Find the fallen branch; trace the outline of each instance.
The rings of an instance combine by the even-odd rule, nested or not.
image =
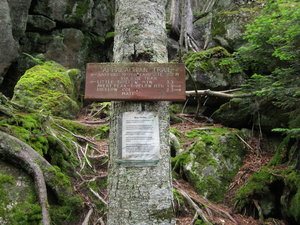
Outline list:
[[[67,129],[53,121],[55,125],[62,129],[63,130],[69,133],[73,136],[78,139],[80,139],[95,145],[97,146],[97,143],[94,142],[88,139],[87,138],[80,135],[77,135]]]
[[[178,187],[174,186],[174,188],[178,190],[181,194],[181,195],[187,199],[187,200],[192,206],[195,210],[198,215],[200,216],[204,223],[211,225],[213,224],[208,220],[204,214],[204,213],[199,207],[190,197],[187,193]]]
[[[241,137],[237,134],[235,135],[247,146],[250,150],[254,151],[254,149]]]
[[[91,188],[89,188],[92,193],[102,202],[106,205],[107,205],[107,202],[96,192]]]
[[[219,214],[222,213],[226,215],[230,220],[236,224],[238,224],[237,222],[229,213],[224,210],[218,208],[218,209],[215,207],[211,205],[206,204],[204,205],[207,207],[215,212]],[[203,205],[205,204],[204,203],[200,202],[199,200],[192,197],[193,200],[198,202]]]
[[[89,223],[89,219],[93,212],[93,208],[91,208],[85,218],[82,224],[83,225],[88,225]]]
[[[242,94],[238,95],[230,94],[225,93],[225,91],[220,91],[202,90],[197,90],[197,92],[195,91],[186,91],[186,95],[189,96],[195,96],[199,95],[208,96],[212,96],[224,98],[243,98],[256,96],[253,94]]]

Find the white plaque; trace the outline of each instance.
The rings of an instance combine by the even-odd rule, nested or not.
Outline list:
[[[160,156],[160,145],[159,130],[158,115],[153,112],[124,112],[122,118],[122,122],[121,143],[121,161],[136,161],[145,162],[158,161]]]

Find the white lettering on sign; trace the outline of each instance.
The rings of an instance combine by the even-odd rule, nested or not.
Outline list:
[[[185,68],[183,64],[155,63],[89,63],[87,66],[85,98],[91,100],[160,100],[181,101],[185,100]]]
[[[121,159],[127,161],[144,161],[159,160],[160,143],[158,117],[156,113],[152,112],[124,112],[122,119],[122,146]]]

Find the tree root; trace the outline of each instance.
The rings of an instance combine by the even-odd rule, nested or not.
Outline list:
[[[46,185],[43,173],[38,163],[46,160],[41,160],[42,157],[37,153],[29,146],[23,142],[16,138],[0,131],[0,138],[1,142],[0,147],[0,155],[5,159],[18,165],[24,169],[30,174],[34,177],[35,185],[36,183],[38,193],[39,201],[42,211],[42,221],[43,225],[50,225],[50,217],[48,207],[47,192]],[[49,163],[48,167],[49,166],[53,167]]]
[[[55,168],[39,154],[35,150],[25,143],[18,139],[4,132],[0,131],[0,157],[6,161],[15,165],[25,170],[29,174],[33,176],[37,188],[40,205],[42,209],[42,219],[43,225],[50,225],[50,219],[48,207],[47,192],[46,183],[54,192],[58,198],[62,196],[70,197],[73,195],[72,190],[65,187],[61,184],[57,182],[57,172]]]

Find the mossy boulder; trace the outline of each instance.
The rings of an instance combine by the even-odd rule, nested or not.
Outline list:
[[[266,132],[270,132],[274,128],[280,128],[287,127],[288,121],[288,116],[286,116],[286,112],[284,111],[265,99],[261,99],[253,97],[248,97],[250,98],[233,99],[229,102],[224,104],[214,113],[212,117],[216,123],[221,123],[226,126],[238,128],[242,128],[246,127],[249,128],[253,127],[253,126]]]
[[[246,76],[241,73],[231,73],[228,65],[221,65],[222,60],[225,58],[230,58],[231,54],[225,49],[221,47],[216,47],[205,51],[197,52],[190,52],[184,56],[185,64],[191,73],[193,79],[196,83],[198,89],[202,89],[221,90],[239,87],[239,86],[245,82]],[[187,83],[187,90],[194,90],[194,83],[189,79]]]
[[[300,224],[300,176],[299,171],[300,167],[299,158],[300,160],[299,141],[299,133],[296,138],[294,134],[286,137],[277,148],[275,154],[269,163],[247,180],[244,185],[239,188],[235,197],[232,203],[236,204],[236,209],[242,212],[246,212],[250,216],[258,217],[257,208],[254,203],[254,199],[260,206],[262,215],[265,219],[272,218],[281,219],[285,221],[289,224]]]
[[[238,130],[221,128],[206,127],[192,130],[186,133],[186,137],[192,140],[196,140],[194,144],[185,152],[175,158],[173,162],[175,171],[179,172],[185,178],[193,185],[198,193],[206,197],[210,200],[216,202],[222,201],[223,195],[226,191],[233,178],[236,174],[243,160],[243,157],[246,152],[246,148],[241,142],[236,134],[241,134]]]
[[[263,3],[259,1],[255,1],[249,4],[236,5],[234,8],[231,8],[227,11],[221,11],[215,14],[212,20],[213,27],[212,32],[212,39],[219,45],[225,48],[233,51],[237,49],[245,44],[245,40],[243,38],[243,33],[246,29],[246,25],[251,23],[258,15],[263,7]]]
[[[37,65],[30,69],[23,75],[14,88],[14,92],[13,101],[27,107],[35,109],[44,113],[49,113],[50,115],[62,117],[71,119],[75,118],[79,110],[79,107],[76,101],[79,89],[80,75],[79,71],[76,69],[71,69],[69,70],[57,63],[48,61],[41,65]]]

